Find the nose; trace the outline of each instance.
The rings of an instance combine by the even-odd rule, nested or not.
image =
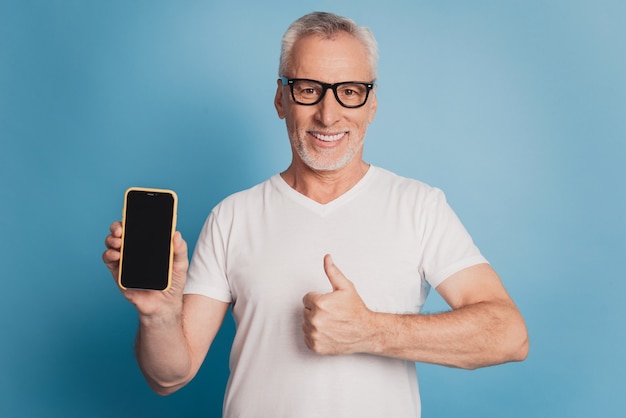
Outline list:
[[[341,105],[337,100],[334,95],[332,90],[328,89],[325,94],[321,101],[317,105],[316,119],[325,126],[331,126],[340,119],[343,107]]]

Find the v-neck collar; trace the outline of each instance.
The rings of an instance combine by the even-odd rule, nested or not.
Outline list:
[[[332,212],[354,198],[371,180],[374,176],[377,168],[370,164],[369,169],[359,181],[347,191],[335,199],[327,203],[323,204],[316,201],[295,190],[284,180],[280,174],[273,175],[270,180],[279,191],[291,200],[313,212],[323,216]]]

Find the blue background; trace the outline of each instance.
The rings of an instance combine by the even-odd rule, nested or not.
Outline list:
[[[123,300],[100,258],[109,224],[121,216],[123,191],[133,185],[172,188],[180,194],[179,227],[192,248],[209,209],[228,194],[253,185],[288,166],[290,154],[284,127],[273,108],[280,38],[287,25],[302,14],[319,9],[345,14],[372,28],[380,45],[379,110],[366,142],[366,161],[441,187],[522,310],[531,334],[531,351],[527,362],[471,371],[418,364],[425,417],[626,417],[624,294],[626,209],[626,7],[623,1],[318,1],[314,2],[242,1],[67,1],[0,0],[0,249],[2,280],[0,299],[0,415],[8,417],[219,416],[233,326],[228,321],[197,378],[184,389],[165,399],[150,392],[135,364],[132,346],[137,322],[133,308]],[[445,308],[434,291],[427,305],[429,312]]]

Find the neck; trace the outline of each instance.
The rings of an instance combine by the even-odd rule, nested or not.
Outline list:
[[[370,165],[360,160],[341,169],[333,171],[316,171],[307,166],[298,165],[293,163],[281,174],[282,178],[295,190],[313,200],[321,204],[329,203],[342,195],[349,190],[362,179],[369,169]]]

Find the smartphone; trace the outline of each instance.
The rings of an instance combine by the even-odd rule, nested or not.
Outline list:
[[[172,190],[131,187],[125,192],[122,222],[123,227],[119,276],[118,280],[121,287],[125,289],[167,290],[171,282],[173,255],[173,245],[172,240],[176,229],[177,195]]]

